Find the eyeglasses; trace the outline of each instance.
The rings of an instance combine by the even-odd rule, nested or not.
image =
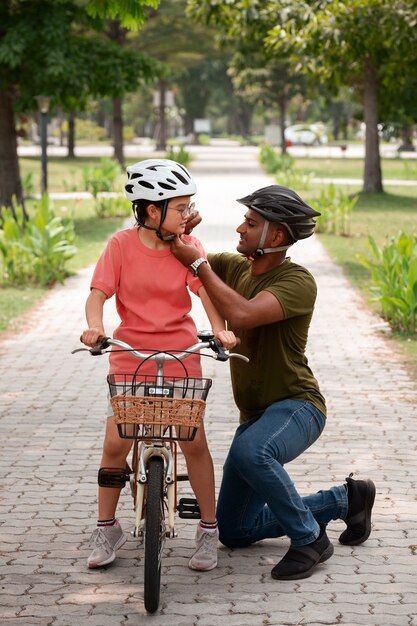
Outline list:
[[[168,207],[168,210],[173,210],[181,214],[181,217],[186,217],[190,216],[193,212],[195,207],[195,203],[193,202],[188,205],[179,205],[181,206],[175,208],[173,207]]]

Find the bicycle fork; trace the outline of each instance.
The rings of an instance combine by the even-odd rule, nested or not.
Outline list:
[[[145,491],[147,480],[147,467],[148,461],[151,456],[159,456],[163,458],[164,462],[164,495],[167,494],[165,499],[168,515],[168,529],[165,535],[170,538],[175,537],[174,521],[176,506],[176,483],[175,478],[176,474],[175,459],[176,457],[175,450],[173,454],[172,445],[177,445],[171,442],[170,445],[151,443],[152,444],[141,443],[137,455],[138,460],[137,475],[132,478],[137,482],[136,489],[135,523],[134,536],[139,538],[143,533],[142,529],[144,520],[143,516]]]

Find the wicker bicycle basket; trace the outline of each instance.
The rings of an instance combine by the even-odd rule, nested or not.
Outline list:
[[[162,378],[156,383],[155,378],[150,376],[139,376],[119,374],[108,375],[108,380],[113,411],[120,437],[131,439],[152,439],[190,441],[194,439],[197,429],[201,424],[206,403],[206,398],[211,385],[211,379],[181,378]]]

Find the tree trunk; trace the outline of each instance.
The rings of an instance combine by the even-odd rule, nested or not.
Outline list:
[[[75,158],[75,112],[71,111],[68,116],[68,152],[67,154],[68,158]]]
[[[113,121],[112,123],[113,137],[114,157],[120,164],[123,169],[125,167],[124,154],[123,129],[122,100],[121,96],[112,100],[113,112]]]
[[[11,94],[4,91],[0,93],[0,161],[1,165],[0,170],[0,213],[2,206],[13,207],[14,199],[23,206],[24,199],[20,174],[17,147],[17,137],[13,107],[13,98]]]
[[[124,154],[123,125],[122,97],[113,98],[112,105],[113,110],[112,131],[114,153],[114,157],[120,164],[123,169],[125,167]],[[127,29],[123,27],[118,19],[108,21],[108,37],[122,47],[125,45],[127,36]]]
[[[399,152],[404,151],[415,151],[415,148],[413,144],[413,128],[411,124],[404,123],[401,129],[401,138],[402,142],[398,149]]]
[[[167,140],[166,115],[166,91],[167,85],[165,80],[159,80],[159,106],[158,133],[156,149],[159,150],[166,150]]]
[[[365,60],[364,69],[364,120],[366,127],[364,177],[363,191],[369,193],[382,192],[383,188],[382,184],[381,163],[379,146],[378,123],[378,79],[376,69],[371,59],[368,56]]]
[[[287,148],[285,136],[286,113],[287,105],[287,100],[285,90],[283,90],[279,95],[278,101],[279,107],[280,124],[281,146],[281,154],[284,155],[287,153]]]

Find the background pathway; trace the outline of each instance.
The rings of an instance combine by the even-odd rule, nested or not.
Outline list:
[[[329,418],[324,434],[303,457],[288,468],[302,494],[342,482],[350,471],[373,478],[377,486],[373,533],[365,545],[354,548],[339,545],[336,539],[345,526],[341,521],[330,524],[328,533],[335,546],[335,555],[304,581],[280,582],[271,579],[270,570],[289,548],[287,539],[268,540],[244,550],[221,549],[218,569],[200,575],[186,567],[192,548],[194,522],[178,521],[179,538],[168,541],[163,563],[161,611],[149,618],[143,609],[141,551],[132,537],[111,567],[98,571],[87,571],[88,540],[96,518],[96,475],[101,450],[107,358],[93,359],[87,354],[70,355],[84,326],[84,301],[87,296],[91,267],[54,289],[30,318],[26,331],[0,341],[1,516],[0,623],[6,626],[127,626],[147,624],[154,626],[238,626],[343,624],[347,626],[417,626],[416,574],[417,570],[416,433],[417,429],[416,390],[400,361],[383,338],[381,320],[370,314],[364,303],[314,237],[292,249],[291,257],[307,266],[317,278],[319,294],[310,336],[309,359],[328,402]],[[198,233],[208,250],[233,250],[237,240],[233,229],[242,219],[242,208],[234,200],[272,181],[260,172],[253,158],[237,150],[232,160],[229,154],[220,167],[197,160],[193,166],[199,189],[197,200],[204,222]],[[205,374],[215,379],[205,419],[219,483],[223,462],[237,422],[226,366],[205,360]],[[127,491],[121,497],[120,518],[126,532],[132,527],[131,501]],[[107,313],[107,331],[117,323],[110,303]],[[207,327],[198,301],[194,311],[200,327]]]

